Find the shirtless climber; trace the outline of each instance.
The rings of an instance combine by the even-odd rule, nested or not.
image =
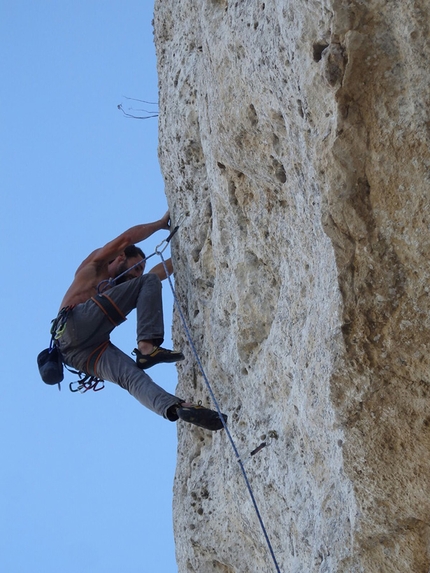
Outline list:
[[[171,421],[182,420],[213,431],[221,429],[223,425],[218,413],[200,406],[189,403],[167,392],[156,384],[144,371],[157,364],[176,362],[185,359],[181,352],[163,348],[164,331],[161,290],[161,281],[167,277],[163,264],[158,265],[144,275],[145,257],[141,249],[135,246],[158,231],[170,229],[170,216],[168,211],[160,220],[132,227],[104,246],[92,252],[77,269],[75,276],[61,303],[59,315],[65,328],[57,341],[64,363],[89,375],[116,383],[126,390],[147,408]],[[137,347],[134,351],[135,361],[111,343],[110,334],[135,307],[137,312]],[[170,258],[165,264],[169,274],[173,270]]]

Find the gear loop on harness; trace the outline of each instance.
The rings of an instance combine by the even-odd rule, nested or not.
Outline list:
[[[105,388],[104,380],[98,378],[94,376],[87,375],[82,380],[78,380],[70,383],[69,386],[70,391],[74,393],[79,392],[83,394],[89,390],[92,390],[96,392],[101,390]],[[77,385],[76,388],[73,386]]]
[[[73,309],[75,305],[71,305],[64,307],[60,310],[55,319],[51,320],[51,329],[50,327],[51,341],[50,348],[53,347],[63,334],[66,328],[67,320],[70,313]]]

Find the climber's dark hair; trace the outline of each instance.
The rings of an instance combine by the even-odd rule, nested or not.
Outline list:
[[[145,255],[143,251],[138,247],[134,245],[130,245],[124,249],[124,253],[127,259],[140,256],[144,259],[145,259]]]

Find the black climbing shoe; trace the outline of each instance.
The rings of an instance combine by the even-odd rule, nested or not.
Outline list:
[[[147,369],[157,364],[162,363],[171,363],[183,360],[184,356],[181,352],[165,349],[161,347],[155,347],[152,353],[146,355],[141,353],[137,348],[133,350],[133,354],[136,355],[136,363],[139,368],[143,369]]]
[[[176,411],[179,418],[184,421],[211,431],[221,430],[224,427],[218,412],[213,411],[200,405],[190,405],[180,404]],[[225,423],[227,423],[227,415],[222,414]]]

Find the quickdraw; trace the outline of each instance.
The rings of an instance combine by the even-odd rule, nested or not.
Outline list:
[[[178,223],[171,232],[168,237],[161,242],[155,249],[153,253],[147,256],[142,259],[125,271],[114,278],[110,278],[102,280],[97,286],[97,292],[99,295],[111,287],[115,286],[117,280],[141,264],[157,254],[160,255],[167,247],[169,243],[178,230],[180,226],[185,218],[183,215]],[[164,244],[164,246],[160,251],[160,249]]]
[[[83,394],[89,390],[96,392],[104,389],[105,385],[104,380],[98,378],[94,376],[86,375],[83,373],[79,373],[80,376],[84,375],[84,378],[70,383],[69,386],[70,391],[74,393],[79,392]]]
[[[242,463],[244,464],[250,461],[257,454],[266,447],[270,446],[273,442],[273,441],[278,439],[278,433],[274,430],[270,430],[267,435],[265,434],[261,436],[262,441],[259,446],[253,449],[248,456],[241,456]]]

